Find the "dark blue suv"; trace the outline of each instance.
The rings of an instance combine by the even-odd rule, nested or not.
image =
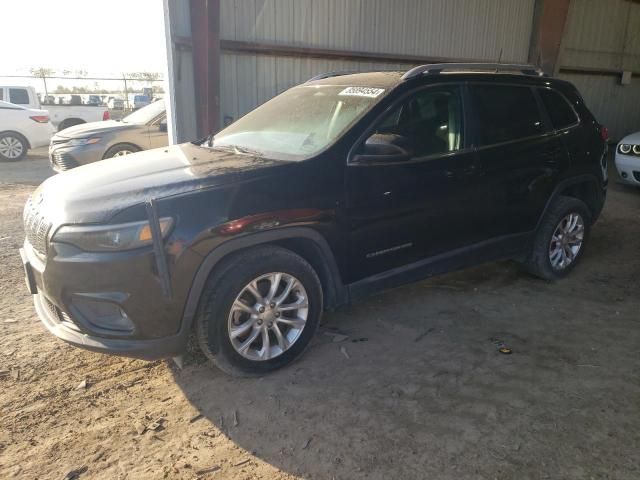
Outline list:
[[[606,136],[572,84],[543,76],[527,65],[441,64],[418,67],[410,71],[324,75],[282,93],[217,134],[201,141],[148,151],[77,168],[48,179],[31,195],[24,212],[26,238],[22,252],[29,289],[34,294],[36,309],[45,326],[59,338],[85,349],[150,359],[181,354],[192,332],[203,352],[227,373],[262,374],[291,362],[305,349],[317,328],[322,311],[371,292],[483,262],[511,258],[521,262],[529,272],[549,281],[565,276],[583,253],[590,229],[603,208],[607,185]]]

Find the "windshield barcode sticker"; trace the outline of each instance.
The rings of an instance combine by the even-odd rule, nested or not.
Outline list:
[[[355,96],[375,98],[381,95],[385,90],[380,88],[358,87],[348,87],[339,93],[340,96]]]

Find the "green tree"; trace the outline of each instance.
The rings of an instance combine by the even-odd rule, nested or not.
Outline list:
[[[70,93],[70,92],[69,88],[65,87],[62,85],[58,85],[54,91],[53,93],[60,94],[66,94]]]

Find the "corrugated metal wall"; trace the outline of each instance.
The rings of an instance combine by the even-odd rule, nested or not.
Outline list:
[[[234,0],[221,0],[221,39],[235,40],[375,53],[462,58],[497,61],[502,51],[502,61],[526,62],[530,41],[535,0]],[[221,116],[235,119],[278,93],[319,73],[340,70],[407,69],[407,64],[397,64],[275,57],[225,53],[222,58],[221,71]]]
[[[502,61],[527,62],[536,0],[221,0],[221,39],[369,53],[476,59],[480,61],[496,61],[502,49]],[[640,3],[627,0],[572,0],[560,61],[563,67],[581,67],[640,71]],[[221,115],[224,121],[234,120],[280,92],[319,73],[342,70],[407,69],[410,65],[241,54],[226,52],[221,58]],[[617,76],[560,73],[560,77],[573,82],[580,90],[597,118],[609,127],[612,137],[616,139],[632,131],[640,130],[640,79],[637,75],[629,86],[621,86]]]
[[[586,66],[594,68],[613,69],[622,69],[640,71],[640,3],[624,0],[572,0],[565,36],[563,42],[563,51],[561,60],[562,66]]]
[[[626,0],[573,0],[570,9],[566,33],[563,42],[563,50],[560,60],[562,67],[580,67],[640,71],[640,4]],[[609,128],[612,138],[618,139],[631,132],[640,130],[640,77],[634,76],[631,85],[620,85],[620,77],[598,75],[561,73],[559,76],[572,82],[579,88],[589,107],[599,120]]]

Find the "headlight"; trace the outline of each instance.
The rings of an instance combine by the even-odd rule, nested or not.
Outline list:
[[[619,144],[618,149],[619,153],[620,153],[627,155],[632,154],[640,156],[640,144],[626,144],[622,143],[624,144]]]
[[[632,148],[633,147],[629,144],[620,144],[619,147],[619,152],[623,154],[628,154],[631,152]]]
[[[116,225],[92,226],[69,225],[59,228],[53,236],[51,241],[71,244],[85,251],[98,252],[131,250],[152,244],[152,231],[148,221],[142,221]],[[167,217],[159,220],[162,237],[165,238],[173,224],[173,219]]]
[[[97,143],[100,141],[100,137],[92,137],[88,138],[82,138],[72,139],[66,144],[70,146],[91,145]]]

